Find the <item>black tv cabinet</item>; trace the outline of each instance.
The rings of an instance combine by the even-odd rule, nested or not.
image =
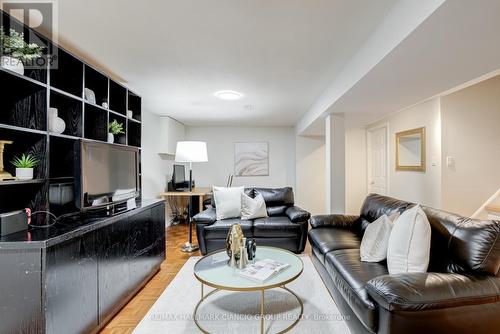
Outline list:
[[[67,224],[59,224],[48,229],[37,229],[20,232],[0,238],[0,311],[1,309],[0,333],[48,333],[53,334],[94,333],[101,329],[159,269],[165,258],[165,206],[163,200],[139,201],[138,208],[112,217],[84,220]]]

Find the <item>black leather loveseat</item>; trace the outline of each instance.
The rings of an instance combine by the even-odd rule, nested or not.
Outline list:
[[[299,254],[304,250],[307,238],[308,221],[311,215],[306,211],[294,206],[294,201],[293,190],[289,187],[283,188],[246,188],[245,193],[253,198],[259,193],[263,195],[267,208],[267,212],[269,217],[252,220],[241,220],[237,218],[221,220],[216,220],[216,210],[214,201],[212,200],[212,207],[194,216],[193,219],[196,225],[196,231],[201,253],[205,255],[210,252],[225,248],[226,237],[228,233],[229,227],[233,224],[240,224],[244,235],[249,238],[255,238],[257,245],[273,246],[283,248]]]
[[[423,207],[432,228],[430,262],[428,272],[389,275],[385,263],[369,263],[360,261],[360,242],[366,227],[380,216],[398,211],[402,212],[415,204],[373,194],[368,196],[363,205],[359,216],[332,215],[314,216],[310,222],[309,239],[312,247],[314,263],[342,312],[350,316],[347,322],[353,333],[454,333],[500,333],[500,222],[475,220],[427,207]]]

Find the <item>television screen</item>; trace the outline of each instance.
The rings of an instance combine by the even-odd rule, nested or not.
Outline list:
[[[82,142],[81,159],[81,174],[82,180],[81,184],[82,192],[83,208],[101,206],[112,203],[121,202],[137,197],[138,193],[138,150],[134,148],[122,147],[113,145],[89,142]]]

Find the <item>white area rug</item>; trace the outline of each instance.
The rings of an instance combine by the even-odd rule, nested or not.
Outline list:
[[[193,275],[193,267],[199,257],[192,257],[186,263],[174,279],[162,294],[136,328],[133,333],[138,334],[147,334],[166,333],[170,334],[185,333],[200,333],[192,318],[194,308],[200,298],[200,284]],[[350,332],[345,322],[350,320],[341,314],[308,256],[303,254],[304,270],[301,276],[287,286],[295,292],[301,299],[304,305],[304,314],[300,321],[289,333],[326,334],[346,334]],[[260,329],[260,292],[231,292],[219,291],[205,300],[198,310],[199,321],[203,328],[211,333],[236,333],[240,334],[259,333]],[[265,291],[265,333],[276,333],[285,328],[294,321],[299,314],[300,308],[296,299],[283,289],[274,289]],[[205,295],[212,290],[205,286]]]

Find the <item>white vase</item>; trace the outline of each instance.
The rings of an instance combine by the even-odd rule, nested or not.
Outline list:
[[[58,117],[58,112],[57,108],[54,108],[50,107],[48,113],[48,123],[49,131],[52,132],[60,134],[64,132],[65,130],[65,123],[63,119]]]
[[[16,168],[15,173],[16,173],[16,177],[20,180],[32,180],[33,178],[33,173],[34,169],[32,168]]]
[[[114,135],[112,133],[108,133],[108,143],[114,143]]]
[[[24,75],[24,66],[21,60],[12,57],[6,56],[1,56],[1,67],[22,75]]]

